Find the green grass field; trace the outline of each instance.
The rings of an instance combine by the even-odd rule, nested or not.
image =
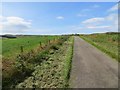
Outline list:
[[[9,57],[10,58],[19,54],[20,54],[21,50],[21,46],[23,46],[24,52],[27,52],[37,47],[38,45],[39,47],[40,42],[43,44],[47,44],[48,40],[52,40],[60,36],[21,36],[23,37],[19,37],[14,39],[2,39],[2,41],[0,39],[0,44],[2,42],[2,55],[5,57]]]
[[[81,35],[79,36],[93,45],[101,50],[113,58],[116,58],[114,59],[118,60],[118,42],[119,42],[118,38],[118,34],[116,33],[106,33],[108,34],[105,33],[101,34],[97,34],[85,35]]]

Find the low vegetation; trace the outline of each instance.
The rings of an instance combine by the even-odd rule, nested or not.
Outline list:
[[[100,33],[102,34],[95,34],[85,35],[81,35],[79,36],[93,45],[101,50],[113,58],[119,61],[120,63],[119,59],[120,61],[120,58],[118,52],[119,54],[118,50],[120,50],[118,48],[120,47],[119,42],[120,44],[119,35],[120,33],[102,33],[104,34]]]
[[[67,87],[68,85],[69,76],[71,61],[72,55],[73,41],[73,37],[65,36],[57,36],[57,38],[55,37],[56,38],[50,37],[53,39],[45,43],[44,45],[39,44],[39,46],[38,46],[34,44],[34,48],[32,49],[27,49],[29,50],[25,53],[15,54],[18,56],[12,60],[10,59],[12,58],[3,58],[3,86],[4,88],[8,87],[13,88],[54,88]],[[3,54],[4,56],[9,55],[7,54]],[[4,41],[3,43],[5,43]],[[45,39],[44,40],[45,42]],[[12,56],[12,53],[11,54]],[[15,62],[12,62],[13,61]]]
[[[68,78],[69,80],[68,76],[70,68],[68,65],[70,65],[71,60],[72,56],[71,57],[72,51],[72,43],[73,38],[69,38],[69,40],[65,41],[61,47],[60,45],[59,47],[60,43],[56,46],[51,46],[51,49],[46,53],[44,54],[47,54],[47,59],[46,59],[40,64],[35,67],[35,70],[30,77],[27,78],[22,82],[17,85],[16,88],[24,88],[22,87],[27,88],[64,88],[68,86]]]

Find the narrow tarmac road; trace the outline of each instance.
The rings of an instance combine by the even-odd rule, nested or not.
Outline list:
[[[108,56],[99,50],[82,39],[76,36],[74,39],[74,49],[73,53],[72,67],[70,77],[70,87],[73,88],[118,88],[118,62],[112,59]]]

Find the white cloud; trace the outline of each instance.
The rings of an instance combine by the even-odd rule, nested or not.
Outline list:
[[[57,17],[56,18],[56,19],[60,19],[61,20],[65,18],[63,16],[59,16]]]
[[[112,14],[114,13],[110,14],[109,15],[105,17],[93,18],[83,21],[84,23],[82,24],[87,24],[86,27],[88,24],[88,28],[96,29],[100,28],[98,29],[112,29],[110,30],[114,29],[113,30],[117,31],[117,26],[118,24],[117,25],[118,19],[117,14]],[[115,30],[115,29],[116,29],[116,30]]]
[[[82,34],[88,33],[86,34],[92,33],[96,33],[111,32],[118,32],[118,13],[116,12],[109,12],[107,16],[90,18],[85,20],[80,23],[81,24],[75,25],[70,27],[69,30],[72,30],[69,32],[78,33],[84,33]],[[89,11],[90,9],[91,8],[87,9],[83,9],[82,11]],[[110,10],[114,11],[112,10],[117,10],[116,6],[112,9]],[[85,14],[79,14],[76,16],[80,15],[78,16],[82,16]],[[96,8],[98,7],[96,6],[95,6]]]
[[[108,12],[118,11],[116,10],[120,9],[120,7],[119,3],[113,6],[113,7],[108,10]]]
[[[3,25],[1,23],[0,25],[0,30],[2,30],[3,29]]]
[[[31,24],[32,24],[30,20],[26,20],[22,18],[18,17],[13,17],[15,16],[10,17],[6,17],[0,16],[0,20],[2,21],[0,25],[0,30],[2,30],[3,35],[5,33],[9,33],[13,34],[17,33],[15,34],[19,33],[23,33],[27,31],[27,30],[31,28]]]
[[[97,32],[95,33],[100,32],[117,32],[118,30],[118,14],[116,13],[110,13],[110,14],[104,17],[96,17],[85,20],[80,23],[82,24],[72,26],[71,29],[72,31],[80,33],[92,33]]]
[[[98,17],[94,18],[91,18],[86,20],[81,23],[86,24],[93,24],[94,23],[95,24],[99,22],[104,21],[104,18]]]
[[[4,17],[2,16],[0,16],[0,21],[1,23],[4,19]]]
[[[112,27],[110,26],[89,26],[86,28],[91,29],[108,29]]]
[[[106,20],[113,21],[118,19],[118,14],[113,13],[109,14],[106,18]]]

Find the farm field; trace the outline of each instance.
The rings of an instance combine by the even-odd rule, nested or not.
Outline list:
[[[73,41],[73,37],[67,36],[22,36],[24,37],[20,37],[13,39],[3,39],[3,44],[2,42],[3,47],[2,48],[3,52],[3,56],[2,61],[3,66],[2,70],[3,74],[3,87],[20,88],[20,87],[25,88],[23,87],[29,88],[33,87],[32,88],[36,87],[40,88],[42,87],[46,88],[55,87],[67,87],[68,85],[69,75],[71,62],[72,54]],[[23,51],[22,53],[20,47],[21,45],[24,46]],[[48,79],[50,80],[48,83]],[[50,84],[51,82],[51,86]]]
[[[84,39],[86,41],[92,44],[93,45],[107,54],[118,61],[119,60],[118,53],[118,48],[119,46],[120,48],[120,46],[117,45],[120,45],[118,43],[120,42],[118,36],[120,34],[116,33],[103,33],[99,34],[95,34],[85,35],[80,35],[80,37]]]
[[[2,54],[5,58],[6,57],[12,58],[10,57],[15,56],[21,53],[21,46],[23,46],[24,53],[29,51],[39,46],[41,41],[41,44],[45,44],[44,45],[48,43],[49,40],[54,40],[56,37],[56,39],[60,37],[58,36],[18,36],[17,38],[11,39],[5,39],[7,38],[3,39],[2,40]],[[1,44],[1,40],[0,42]]]

